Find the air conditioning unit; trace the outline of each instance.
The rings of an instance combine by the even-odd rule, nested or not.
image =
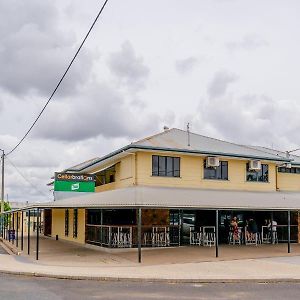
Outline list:
[[[220,165],[219,158],[217,157],[207,157],[206,166],[209,167],[218,167]]]
[[[292,164],[290,163],[286,163],[285,166],[286,168],[291,169],[292,168]]]
[[[249,165],[249,169],[251,170],[255,170],[256,171],[261,170],[261,161],[257,160],[254,160],[250,161]]]

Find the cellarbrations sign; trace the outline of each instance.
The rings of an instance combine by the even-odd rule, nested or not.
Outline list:
[[[75,192],[94,192],[95,190],[95,176],[92,174],[69,173],[61,173],[57,172],[55,174],[54,191]]]

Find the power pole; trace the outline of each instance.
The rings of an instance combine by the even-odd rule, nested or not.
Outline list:
[[[1,152],[2,150],[2,176],[1,191],[1,214],[5,213],[4,212],[4,159],[5,155],[4,150],[0,149]]]

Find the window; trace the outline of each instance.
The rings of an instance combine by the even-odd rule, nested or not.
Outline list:
[[[65,236],[67,237],[69,234],[69,211],[67,208],[65,211]]]
[[[204,179],[211,179],[224,180],[228,180],[228,162],[226,161],[220,161],[220,165],[217,167],[207,167],[206,164],[206,160],[204,163]]]
[[[180,158],[178,157],[161,156],[153,155],[152,158],[152,176],[156,176],[175,177],[180,177]]]
[[[261,165],[261,169],[257,171],[255,170],[250,170],[249,167],[249,163],[247,163],[246,170],[247,170],[247,174],[246,177],[247,181],[256,182],[268,182],[268,166],[267,164],[263,164]]]
[[[78,230],[78,209],[74,209],[73,222],[73,238],[77,238]]]
[[[296,174],[300,174],[300,168],[298,167],[287,168],[285,167],[279,167],[278,170],[278,172],[283,173],[289,173]]]

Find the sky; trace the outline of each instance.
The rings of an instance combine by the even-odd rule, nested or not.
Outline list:
[[[189,121],[192,132],[243,144],[259,145],[282,150],[289,150],[300,147],[300,95],[299,72],[300,35],[299,0],[261,0],[156,0],[148,1],[132,0],[122,1],[110,0],[67,76],[43,115],[26,140],[6,159],[5,172],[5,193],[10,201],[48,201],[52,199],[52,193],[46,185],[55,172],[92,158],[104,155],[131,142],[162,131],[164,125],[184,129]],[[8,152],[13,148],[28,129],[46,102],[97,14],[104,1],[56,0],[0,0],[0,148]]]

